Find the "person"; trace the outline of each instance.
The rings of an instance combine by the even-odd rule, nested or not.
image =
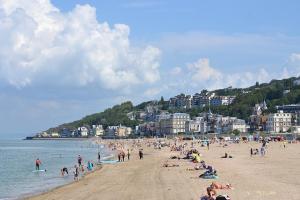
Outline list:
[[[66,174],[68,175],[68,169],[65,167],[64,166],[61,170],[62,177],[63,176]]]
[[[208,140],[207,143],[207,148],[209,151],[209,145],[210,145]]]
[[[216,189],[232,189],[232,188],[231,184],[226,184],[225,186],[221,184],[216,182],[212,182],[212,184],[210,186],[211,188]]]
[[[127,149],[127,155],[129,161],[130,159],[130,151],[131,150]]]
[[[82,158],[79,154],[78,156],[78,162],[79,168],[82,164]]]
[[[74,173],[73,171],[74,176],[74,180],[76,180],[77,182],[79,175],[79,169],[76,164],[75,166],[74,164]]]
[[[101,155],[99,151],[98,153],[98,163],[100,163],[101,157]]]
[[[118,162],[121,162],[121,153],[118,153]]]
[[[40,170],[40,165],[42,164],[40,160],[38,159],[40,158],[37,158],[35,163],[36,167],[36,170]]]
[[[91,162],[89,161],[88,160],[87,167],[88,171],[92,171],[93,167]]]
[[[234,158],[230,155],[228,155],[225,151],[225,155],[220,158]]]
[[[217,194],[216,190],[211,187],[208,187],[207,190],[207,194],[210,200],[211,199],[215,199],[215,198]]]
[[[143,153],[141,148],[139,151],[139,155],[140,159],[143,159]]]
[[[262,146],[261,149],[261,156],[264,156],[265,154],[265,147]]]
[[[122,160],[124,163],[125,159],[125,152],[122,152]]]
[[[250,151],[250,155],[253,156],[253,149],[251,147]]]

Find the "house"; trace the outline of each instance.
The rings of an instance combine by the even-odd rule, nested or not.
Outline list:
[[[279,111],[279,112],[271,114],[269,114],[267,120],[267,124],[266,128],[268,132],[272,132],[279,133],[287,132],[291,127],[292,114],[290,113],[284,113],[283,111]]]
[[[104,130],[102,125],[93,125],[92,127],[93,135],[96,136],[100,136],[104,135]]]
[[[79,127],[78,129],[78,133],[79,133],[81,137],[87,137],[89,133],[89,132],[88,128],[83,126],[84,127]]]
[[[53,132],[49,135],[52,137],[60,137],[59,133],[57,132]]]

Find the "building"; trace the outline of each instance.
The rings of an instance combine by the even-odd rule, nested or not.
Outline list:
[[[51,137],[60,137],[59,133],[57,132],[53,132],[49,135],[51,135]]]
[[[104,135],[104,130],[102,125],[93,125],[92,127],[93,135],[96,136],[100,136]]]
[[[232,131],[237,130],[241,133],[245,133],[246,131],[246,125],[245,120],[239,119],[236,119],[232,120],[229,124],[229,131]]]
[[[192,107],[206,107],[204,106],[208,105],[209,101],[209,96],[205,94],[201,93],[202,94],[197,93],[193,95],[192,100]]]
[[[285,113],[291,113],[292,117],[292,121],[291,122],[293,126],[300,126],[300,104],[292,104],[288,105],[276,106],[277,111],[283,111]]]
[[[165,135],[183,133],[185,133],[185,125],[186,121],[190,120],[190,118],[189,114],[183,113],[173,113],[175,114],[170,114],[167,119],[164,119],[160,120],[159,124],[160,130],[160,134]]]
[[[193,120],[187,120],[185,124],[185,132],[188,133],[204,133],[206,132],[206,128],[207,126],[206,122],[203,117],[197,117]]]
[[[188,109],[192,107],[192,99],[191,95],[179,94],[181,95],[178,95],[174,97],[170,98],[169,103],[169,108],[173,109],[175,108],[179,108]]]
[[[228,105],[232,104],[235,98],[235,96],[215,96],[211,98],[210,103],[213,107],[214,106]]]
[[[83,126],[84,127],[79,127],[78,129],[78,133],[79,133],[81,137],[87,137],[89,133],[89,132],[88,128],[87,128]]]
[[[132,133],[132,129],[129,127],[121,126],[121,125],[117,128],[116,132],[116,136],[121,137],[126,137],[130,135]]]
[[[157,129],[158,125],[157,127],[158,122],[148,122],[146,123],[140,124],[138,127],[138,129],[139,135],[148,136],[154,136],[158,134],[159,136],[159,132],[157,132]]]
[[[132,134],[132,128],[120,125],[118,126],[108,126],[107,129],[107,135],[110,136],[126,137]]]
[[[283,111],[279,111],[278,113],[269,114],[267,119],[267,123],[266,128],[268,132],[272,132],[279,133],[287,132],[291,127],[292,114],[290,113],[284,113]]]

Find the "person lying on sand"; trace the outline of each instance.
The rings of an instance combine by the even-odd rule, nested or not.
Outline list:
[[[178,156],[171,156],[170,159],[182,159]]]
[[[213,183],[209,186],[214,189],[232,189],[232,188],[231,184],[226,184],[225,186],[217,182],[211,182]]]
[[[207,199],[210,200],[214,200],[215,199],[217,194],[216,190],[210,187],[208,187],[207,190],[207,194],[209,198]]]
[[[179,165],[177,164],[170,164],[166,163],[162,166],[165,167],[179,167]]]

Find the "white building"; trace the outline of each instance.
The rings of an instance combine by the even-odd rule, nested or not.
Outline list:
[[[206,131],[207,126],[206,122],[203,117],[197,117],[193,120],[190,120],[186,121],[185,126],[185,132],[188,133],[205,133]]]
[[[89,132],[88,129],[89,128],[84,127],[80,127],[79,126],[78,131],[82,137],[87,137]]]
[[[281,132],[287,132],[290,127],[291,127],[291,123],[292,117],[291,113],[284,113],[283,111],[279,111],[278,113],[269,114],[267,119],[267,123],[266,127],[267,131],[272,132],[280,133]]]
[[[231,131],[238,130],[239,132],[244,133],[246,132],[246,124],[244,120],[238,119],[236,119],[232,121],[229,125],[230,132]]]
[[[167,119],[163,119],[159,122],[160,128],[160,133],[164,135],[169,134],[173,134],[184,133],[185,131],[185,127],[186,121],[190,120],[190,118],[189,114],[183,113],[173,113],[175,114],[170,114],[168,118]]]

